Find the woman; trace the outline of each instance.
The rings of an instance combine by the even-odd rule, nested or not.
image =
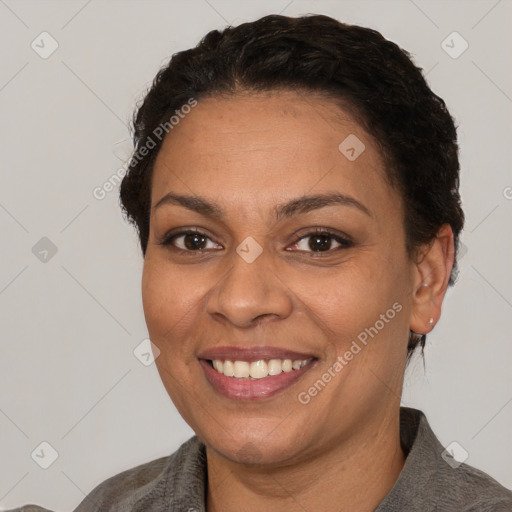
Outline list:
[[[436,438],[422,412],[399,406],[407,360],[438,322],[447,287],[454,282],[457,245],[464,218],[460,203],[456,130],[443,101],[432,92],[406,52],[371,29],[346,25],[325,16],[294,17],[268,16],[252,23],[209,33],[197,47],[174,55],[168,66],[159,72],[135,118],[135,152],[120,192],[126,216],[137,228],[144,257],[142,285],[144,312],[160,376],[175,406],[197,435],[172,455],[119,474],[98,486],[76,510],[212,511],[253,510],[394,511],[512,511],[512,493],[479,470],[453,460]]]

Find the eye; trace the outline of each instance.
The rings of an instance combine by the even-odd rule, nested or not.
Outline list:
[[[197,252],[214,249],[223,248],[214,242],[204,233],[194,230],[188,230],[186,231],[181,231],[177,233],[167,234],[161,242],[160,245],[167,246],[171,246],[179,250],[187,252]]]
[[[322,229],[315,230],[317,231],[298,236],[295,241],[293,247],[300,251],[309,252],[333,252],[333,250],[337,250],[352,247],[353,245],[352,241],[347,237]]]

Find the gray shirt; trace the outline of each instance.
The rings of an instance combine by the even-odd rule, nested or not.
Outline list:
[[[406,456],[405,464],[393,487],[374,512],[512,512],[512,491],[505,488],[485,473],[465,464],[458,464],[445,450],[431,429],[424,414],[420,411],[409,408],[400,408],[400,434],[402,447]],[[195,436],[186,442],[173,454],[125,471],[103,482],[90,493],[75,510],[75,512],[155,512],[159,511],[186,512],[204,512],[207,475],[205,445]],[[16,511],[33,512],[46,510],[30,505]]]

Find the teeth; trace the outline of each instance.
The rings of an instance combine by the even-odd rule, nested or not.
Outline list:
[[[277,359],[273,359],[269,361],[268,366],[268,374],[271,375],[277,375],[281,373],[282,371],[282,364],[281,360]]]
[[[292,371],[292,361],[289,359],[287,359],[282,362],[282,371],[284,372],[288,372]]]
[[[234,364],[234,376],[238,378],[248,378],[250,375],[250,370],[249,363],[244,361],[235,361]]]
[[[232,361],[226,360],[223,364],[223,370],[222,372],[225,376],[234,377],[234,365]],[[219,369],[217,368],[216,368],[219,373],[221,373]]]
[[[258,360],[260,361],[251,362],[249,371],[250,377],[257,379],[262,378],[268,376],[268,367],[267,363],[263,360]]]
[[[283,372],[287,373],[293,370],[298,370],[307,365],[312,359],[305,360],[277,359],[261,360],[250,362],[243,361],[217,360],[212,361],[213,366],[216,371],[228,377],[243,378],[260,379],[269,376],[278,375]]]

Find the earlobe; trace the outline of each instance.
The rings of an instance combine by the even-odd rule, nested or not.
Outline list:
[[[410,321],[410,329],[414,332],[420,334],[426,334],[430,332],[438,321],[441,314],[442,303],[449,283],[451,271],[454,263],[454,243],[453,232],[449,224],[444,224],[439,230],[435,238],[419,251],[418,258],[414,268],[412,288],[412,296],[413,306]]]

